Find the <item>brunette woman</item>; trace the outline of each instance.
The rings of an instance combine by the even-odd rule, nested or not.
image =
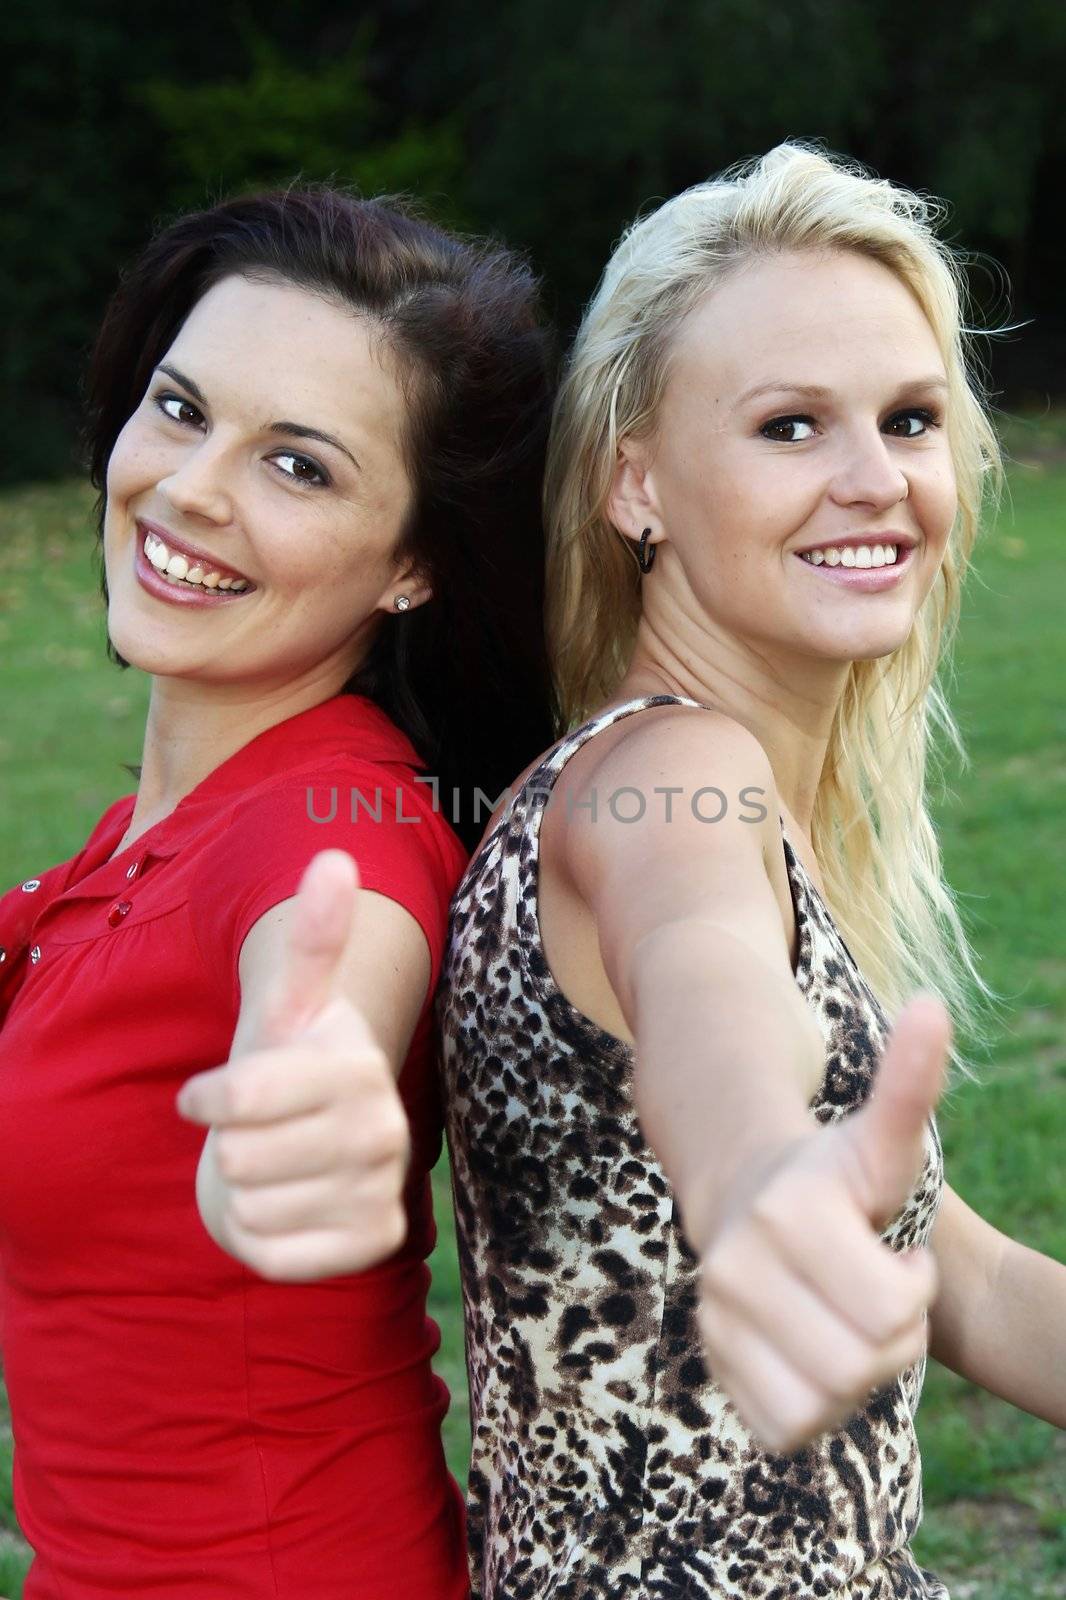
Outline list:
[[[91,441],[111,657],[152,678],[138,789],[110,805],[71,860],[44,870],[35,862],[0,904],[0,1112],[7,1134],[0,1192],[4,1364],[15,1436],[15,1508],[35,1555],[26,1600],[115,1596],[458,1600],[467,1590],[461,1499],[444,1463],[439,1430],[448,1396],[429,1366],[439,1338],[426,1314],[427,1256],[434,1242],[428,1175],[441,1144],[432,1009],[450,898],[468,851],[449,819],[452,788],[496,790],[552,729],[538,606],[542,569],[539,494],[550,397],[549,360],[530,273],[502,249],[458,240],[401,208],[321,189],[238,198],[168,226],[127,275],[104,321],[91,370]]]

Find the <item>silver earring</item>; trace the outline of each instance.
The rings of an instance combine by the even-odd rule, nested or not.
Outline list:
[[[410,608],[411,602],[408,596],[401,594],[396,597],[394,603],[396,611],[405,612]]]

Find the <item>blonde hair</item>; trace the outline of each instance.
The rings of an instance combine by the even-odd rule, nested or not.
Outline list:
[[[758,254],[796,250],[853,250],[884,264],[912,291],[934,331],[947,371],[946,429],[957,479],[958,509],[942,567],[906,642],[885,659],[854,661],[834,721],[813,812],[812,838],[834,916],[874,991],[891,1014],[915,987],[937,991],[973,1038],[980,1036],[974,990],[988,997],[942,869],[940,849],[927,805],[926,782],[931,736],[938,732],[963,756],[959,734],[936,676],[958,620],[961,583],[977,534],[986,486],[999,487],[1002,469],[998,443],[964,350],[962,265],[933,232],[942,209],[937,203],[873,177],[857,165],[798,142],[789,142],[671,199],[628,229],[609,262],[576,338],[556,406],[546,477],[548,540],[548,637],[564,721],[570,726],[614,694],[632,655],[642,603],[633,544],[611,524],[606,508],[621,439],[653,434],[677,331],[687,315],[734,267]]]

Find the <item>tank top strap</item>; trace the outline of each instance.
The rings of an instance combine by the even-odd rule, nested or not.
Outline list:
[[[697,701],[679,696],[666,694],[637,698],[603,712],[574,729],[555,745],[515,792],[492,834],[483,842],[479,871],[499,875],[492,895],[494,938],[509,949],[508,961],[524,974],[525,1002],[535,1012],[547,1038],[561,1028],[570,1037],[580,1036],[591,1061],[627,1055],[628,1047],[581,1016],[557,988],[542,945],[538,905],[541,825],[558,779],[572,757],[598,733],[629,716],[657,705],[684,705],[704,709]]]
[[[637,698],[601,713],[570,732],[555,746],[529,776],[508,807],[508,814],[521,806],[525,824],[547,804],[552,789],[569,760],[597,734],[625,718],[650,707],[668,704],[707,709],[692,698],[668,694]]]

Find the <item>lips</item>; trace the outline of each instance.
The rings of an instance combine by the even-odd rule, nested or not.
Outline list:
[[[833,583],[859,592],[878,593],[898,585],[903,574],[908,572],[915,559],[914,547],[899,547],[895,563],[874,567],[845,566],[841,564],[833,565],[826,563],[815,564],[798,552],[793,553],[798,565],[816,581]]]
[[[254,587],[251,579],[237,569],[232,568],[209,553],[187,543],[176,536],[163,526],[146,519],[138,518],[136,524],[142,547],[146,535],[151,533],[164,544],[171,555],[181,555],[189,561],[190,566],[199,565],[209,572],[218,572],[222,578],[243,579],[250,588]]]
[[[141,541],[136,541],[133,548],[135,577],[141,587],[154,597],[172,603],[201,609],[229,605],[238,605],[243,598],[255,592],[252,588],[241,591],[204,588],[163,577],[147,559]]]

